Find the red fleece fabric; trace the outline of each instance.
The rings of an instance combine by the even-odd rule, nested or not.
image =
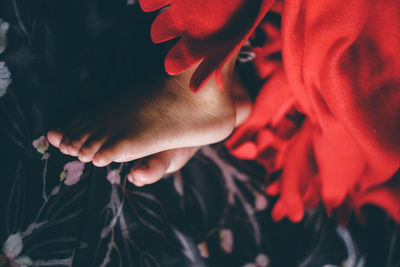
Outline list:
[[[262,164],[268,172],[267,176],[277,171],[282,174],[266,188],[268,194],[280,196],[271,213],[274,219],[279,220],[286,217],[297,223],[303,218],[304,210],[312,208],[322,201],[329,215],[334,211],[344,224],[353,210],[362,219],[362,208],[369,203],[385,210],[396,222],[400,224],[400,175],[395,175],[400,165],[400,2],[396,0],[288,0],[275,2],[266,0],[139,0],[144,11],[153,11],[169,5],[168,9],[160,14],[152,25],[152,37],[155,42],[161,42],[180,37],[176,45],[171,49],[165,61],[166,70],[171,74],[177,74],[201,61],[200,65],[192,78],[191,86],[196,92],[213,74],[220,80],[220,72],[224,63],[250,36],[256,27],[267,36],[261,46],[254,49],[257,56],[253,63],[259,79],[265,81],[257,98],[249,119],[236,130],[226,144],[231,153],[239,158],[255,160]],[[281,26],[270,23],[268,11],[281,15],[282,21]],[[278,61],[274,55],[281,53],[282,58]]]
[[[219,85],[223,88],[221,75],[222,67],[237,50],[242,46],[273,4],[274,0],[202,0],[139,0],[142,9],[146,12],[155,11],[167,6],[169,7],[157,17],[151,26],[151,35],[153,42],[158,43],[164,42],[172,39],[179,38],[178,42],[168,53],[165,60],[165,70],[172,75],[178,74],[198,63],[200,63],[191,80],[190,86],[193,91],[197,90],[214,75]]]

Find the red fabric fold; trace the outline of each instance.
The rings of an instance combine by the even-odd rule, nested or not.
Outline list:
[[[154,21],[151,32],[152,40],[157,43],[179,38],[165,59],[166,70],[170,75],[178,74],[194,65],[199,64],[191,80],[191,90],[196,91],[214,75],[222,85],[220,76],[222,67],[250,36],[256,27],[266,36],[262,46],[253,49],[257,56],[253,63],[259,79],[264,82],[248,120],[237,129],[226,143],[230,152],[238,158],[255,160],[264,166],[269,175],[280,170],[281,176],[266,188],[268,194],[280,196],[272,211],[273,219],[278,220],[286,217],[297,223],[303,218],[304,210],[312,208],[322,201],[329,215],[335,212],[344,223],[353,211],[362,219],[362,207],[372,204],[384,209],[396,222],[400,224],[400,185],[393,176],[400,166],[400,2],[396,0],[284,0],[139,0],[143,11],[155,11],[168,6]],[[264,17],[268,10],[282,16],[281,28],[268,14]]]
[[[319,1],[307,0],[285,0],[282,18],[282,30],[269,21],[267,16],[259,26],[267,37],[263,45],[255,50],[257,56],[254,63],[259,78],[267,81],[257,98],[250,118],[238,129],[226,143],[232,154],[240,158],[256,160],[264,166],[270,174],[280,170],[282,175],[265,189],[269,195],[280,196],[272,211],[273,219],[278,220],[286,217],[295,222],[300,221],[305,209],[312,208],[322,201],[329,216],[335,211],[340,222],[345,223],[353,211],[362,219],[364,205],[375,205],[385,210],[396,222],[400,224],[400,183],[393,183],[393,175],[400,167],[400,54],[394,47],[400,47],[400,5],[398,1],[336,0]],[[279,50],[278,44],[282,44],[282,66],[270,57]],[[289,120],[293,126],[287,139],[277,127],[287,128]],[[293,112],[306,115],[302,123],[302,118],[293,116]],[[251,148],[251,152],[243,153],[245,147]]]
[[[165,60],[166,72],[172,75],[178,74],[196,64],[200,63],[191,80],[190,86],[193,91],[199,90],[214,74],[222,88],[222,82],[220,76],[222,67],[250,36],[258,24],[273,4],[274,0],[222,0],[214,1],[192,0],[171,0],[167,1],[155,0],[139,0],[142,9],[147,12],[158,10],[163,7],[168,8],[158,15],[152,25],[151,32],[152,40],[157,43],[164,42],[172,39],[179,38],[178,42],[169,52]]]

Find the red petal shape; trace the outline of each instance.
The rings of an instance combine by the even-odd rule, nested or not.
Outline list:
[[[313,0],[285,0],[282,18],[282,39],[276,28],[267,23],[260,26],[268,38],[263,47],[255,50],[258,56],[254,62],[260,78],[267,81],[258,97],[251,116],[232,136],[226,144],[235,155],[244,158],[254,157],[270,171],[282,167],[282,176],[267,191],[274,194],[281,194],[272,214],[276,221],[285,217],[297,222],[302,218],[304,209],[313,207],[322,198],[329,214],[335,208],[339,208],[344,222],[353,207],[361,217],[361,207],[369,203],[385,209],[400,224],[400,190],[391,177],[400,165],[400,54],[397,50],[400,46],[400,5],[398,0],[327,0],[317,2]],[[167,73],[177,74],[199,63],[191,81],[191,90],[196,91],[213,75],[222,88],[221,71],[223,65],[246,40],[271,6],[273,0],[139,0],[144,11],[154,11],[169,5],[168,9],[158,16],[152,26],[152,38],[156,43],[179,38],[176,44],[167,55],[165,62]],[[301,129],[296,133],[296,125],[289,125],[286,117],[293,106],[306,115],[306,119]],[[270,56],[279,53],[281,42],[284,71],[279,61],[272,60]],[[269,140],[265,134],[268,130],[275,135]],[[272,8],[279,13],[282,7],[278,4]]]
[[[191,82],[191,90],[196,91],[209,79],[214,75],[218,75],[224,65],[229,59],[243,44],[248,38],[273,4],[275,0],[222,0],[214,1],[192,0],[139,0],[141,7],[145,12],[155,11],[168,5],[170,6],[161,14],[157,17],[152,26],[151,34],[152,38],[155,42],[163,42],[178,37],[180,38],[177,43],[168,54],[165,60],[165,64],[166,70],[169,74],[174,75],[182,72],[202,60],[202,62],[199,68],[193,75]],[[218,84],[222,84],[220,78]]]
[[[337,207],[342,203],[346,196],[353,188],[355,184],[359,181],[363,174],[366,164],[366,160],[364,154],[359,146],[343,127],[339,126],[336,121],[330,121],[329,126],[325,126],[325,133],[315,132],[314,147],[315,155],[321,179],[321,183],[322,198],[329,214],[332,209]]]
[[[252,142],[249,141],[242,144],[235,148],[233,148],[230,150],[231,154],[239,158],[249,160],[253,160],[256,158],[257,154],[257,149],[256,145]]]
[[[309,163],[313,161],[312,156],[312,133],[313,127],[309,124],[305,124],[288,149],[285,165],[282,172],[281,183],[281,192],[280,197],[273,210],[273,217],[275,220],[279,220],[286,216],[295,223],[302,219],[304,211],[303,197],[309,184],[315,176],[316,172],[315,166]]]
[[[273,124],[279,121],[293,105],[292,94],[288,89],[283,71],[275,71],[274,75],[265,84],[261,90],[252,109],[252,111],[248,119],[240,126],[235,131],[230,138],[226,141],[226,145],[229,150],[238,146],[242,143],[256,137],[259,131],[264,130],[269,124]],[[256,149],[259,151],[265,147]],[[241,158],[240,155],[237,157]]]
[[[140,5],[143,11],[146,12],[150,12],[158,10],[166,6],[170,3],[170,0],[153,0],[149,1],[145,0],[139,0]]]
[[[171,24],[166,24],[165,21],[167,21],[171,20],[170,15],[170,13],[166,12],[162,12],[162,13],[158,15],[154,21],[153,20],[151,31],[151,37],[153,42],[156,43],[160,43],[165,42],[178,37],[180,36],[180,31],[179,31]]]
[[[280,190],[280,185],[279,181],[276,181],[272,183],[266,188],[266,193],[271,196],[277,196],[279,194]]]

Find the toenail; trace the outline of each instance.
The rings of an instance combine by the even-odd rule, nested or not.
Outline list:
[[[62,153],[66,154],[67,152],[66,148],[64,144],[61,144],[59,148]]]
[[[78,154],[78,159],[82,162],[86,162],[84,163],[90,162],[90,158],[85,156],[79,155]]]
[[[135,180],[133,180],[135,179],[131,176],[126,177],[128,178],[129,182],[131,182],[133,184]]]
[[[78,153],[79,155],[79,157],[81,157],[85,159],[88,159],[89,161],[89,156],[87,154],[89,153],[85,150],[87,149],[80,149]]]
[[[60,144],[62,140],[62,137],[61,130],[57,130],[53,129],[53,130],[48,131],[47,136],[48,139],[51,144],[57,147],[59,147]]]
[[[133,184],[137,187],[142,187],[146,184],[140,183],[135,183]]]
[[[100,159],[94,158],[93,160],[93,164],[96,165],[98,165],[102,166],[106,164],[106,161],[102,159]]]

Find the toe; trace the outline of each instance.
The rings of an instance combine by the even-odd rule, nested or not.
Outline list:
[[[88,136],[89,130],[90,125],[81,118],[79,118],[62,130],[52,130],[48,132],[48,139],[51,144],[60,149],[62,153],[73,156],[77,156],[79,150],[82,145],[86,140]],[[77,143],[81,144],[78,146],[75,144]]]
[[[82,146],[90,136],[93,136],[92,132],[95,132],[95,129],[91,129],[93,128],[87,123],[82,122],[82,125],[78,125],[76,121],[67,131],[65,131],[64,137],[60,145],[60,150],[62,149],[67,154],[73,156],[78,156],[80,150]]]
[[[137,187],[142,187],[146,185],[146,184],[136,181],[132,180],[134,181],[130,181]]]
[[[95,137],[89,137],[84,143],[81,147],[78,153],[78,157],[80,161],[84,162],[88,162],[92,161],[94,156],[103,144],[105,140],[104,136],[103,138]]]
[[[132,181],[136,185],[137,183],[142,184],[151,184],[156,182],[162,178],[166,173],[169,167],[170,163],[170,159],[167,153],[162,152],[152,156],[137,166],[131,169],[129,175],[131,183]]]
[[[60,151],[64,154],[73,156],[72,154],[70,142],[71,142],[69,138],[65,135],[64,136],[59,146]]]
[[[98,152],[93,156],[93,160],[92,161],[95,166],[99,167],[103,167],[108,165],[112,163],[112,161],[113,161],[109,155],[105,155],[102,151]]]
[[[59,150],[64,154],[69,155],[68,148],[67,144],[66,146],[64,139],[63,142],[62,140],[59,146]]]
[[[188,161],[192,158],[194,154],[198,151],[199,147],[188,147],[184,148],[181,148],[173,149],[162,153],[168,153],[168,155],[165,155],[170,158],[170,162],[169,167],[166,172],[167,173],[172,173],[177,171],[187,164]]]
[[[109,164],[114,161],[116,161],[125,155],[129,154],[129,151],[131,146],[129,140],[121,138],[112,138],[114,139],[109,139],[97,152],[94,156],[93,159],[93,164],[98,167],[103,167]],[[119,162],[125,162],[130,161],[136,159],[134,158],[125,158],[125,160]]]
[[[109,165],[112,161],[109,156],[103,155],[103,154],[101,151],[100,153],[96,153],[93,157],[93,164],[98,167],[103,167]]]
[[[145,133],[146,134],[134,136],[135,138],[130,137],[126,137],[118,135],[113,137],[112,139],[108,139],[96,154],[93,159],[93,163],[97,166],[105,166],[112,162],[127,162],[135,160],[146,157],[150,155],[154,155],[159,152],[168,150],[170,147],[172,142],[167,141],[163,142],[158,142],[157,138],[153,134]]]
[[[58,148],[59,148],[61,142],[63,138],[63,132],[62,134],[61,130],[50,130],[47,134],[47,138],[49,142],[49,143]]]
[[[82,146],[90,136],[89,134],[84,134],[80,136],[73,138],[72,139],[68,144],[68,149],[71,156],[78,156],[80,150]]]

